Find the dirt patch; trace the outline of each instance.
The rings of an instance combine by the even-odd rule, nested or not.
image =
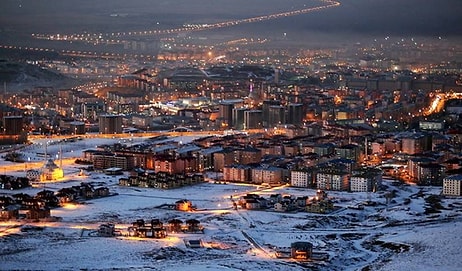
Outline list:
[[[400,243],[387,242],[379,240],[376,240],[372,242],[372,246],[378,246],[392,251],[396,253],[408,252],[409,251],[411,247],[409,245]]]

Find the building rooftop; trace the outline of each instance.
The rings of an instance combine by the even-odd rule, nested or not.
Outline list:
[[[456,174],[458,175],[453,175],[445,177],[444,179],[446,180],[461,181],[462,181],[462,174]]]
[[[53,169],[59,168],[54,162],[52,159],[49,159],[44,165],[43,167],[50,170],[55,170]]]

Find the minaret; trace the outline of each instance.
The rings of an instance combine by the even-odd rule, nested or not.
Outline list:
[[[62,144],[60,144],[59,156],[60,162],[60,168],[62,169],[63,168],[62,161]]]
[[[250,97],[253,91],[254,83],[253,85],[252,79],[250,79],[249,90],[249,95]]]
[[[368,158],[368,141],[366,136],[365,139],[365,149],[364,147],[365,151],[365,159],[367,162]]]
[[[258,88],[258,85],[256,90],[255,88],[255,85],[252,79],[250,79],[249,89],[249,93],[248,98],[249,96],[250,102],[252,107],[258,103],[260,99]]]

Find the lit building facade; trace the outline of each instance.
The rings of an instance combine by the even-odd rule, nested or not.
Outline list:
[[[458,174],[460,175],[454,175],[446,177],[443,180],[443,192],[442,190],[443,195],[450,196],[462,196],[462,174]]]
[[[280,184],[282,181],[282,170],[281,168],[271,167],[265,168],[261,167],[257,167],[259,168],[253,168],[251,172],[252,177],[252,183],[259,184],[266,183],[271,185],[272,184]]]
[[[349,188],[349,174],[345,173],[333,173],[326,172],[324,173],[317,173],[316,176],[317,189],[328,190],[347,191]]]
[[[4,133],[7,135],[19,135],[22,133],[23,129],[23,117],[21,116],[4,116],[3,119]]]
[[[105,134],[118,134],[123,132],[122,123],[122,116],[118,115],[103,114],[98,117],[99,121],[99,129],[100,133]]]
[[[233,128],[239,130],[243,130],[244,128],[244,112],[248,109],[244,108],[234,108],[232,112],[233,116],[232,115],[233,124]]]
[[[49,159],[45,164],[42,169],[40,176],[40,181],[42,182],[51,181],[55,181],[60,179],[64,177],[64,173],[62,169],[56,165],[52,159]]]
[[[357,174],[353,174],[350,178],[350,191],[353,192],[375,192],[382,182],[382,172],[362,172]]]
[[[228,166],[224,167],[223,172],[223,178],[225,181],[240,182],[247,183],[251,181],[251,168],[250,166],[240,165],[230,165],[232,166]]]
[[[311,187],[311,188],[315,186],[314,179],[315,174],[313,170],[295,170],[291,171],[291,186],[298,187]]]
[[[289,124],[298,125],[302,125],[303,121],[304,114],[303,109],[303,105],[301,104],[296,104],[292,103],[288,105],[288,114],[287,123]]]
[[[258,129],[262,128],[262,111],[260,110],[249,110],[244,112],[244,129]]]

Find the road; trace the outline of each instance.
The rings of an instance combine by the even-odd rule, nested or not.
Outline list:
[[[444,108],[444,106],[445,102],[451,99],[462,99],[462,93],[456,93],[450,92],[448,93],[438,93],[434,94],[433,100],[430,103],[429,107],[425,110],[424,111],[424,115],[427,116],[436,113],[441,112]]]

